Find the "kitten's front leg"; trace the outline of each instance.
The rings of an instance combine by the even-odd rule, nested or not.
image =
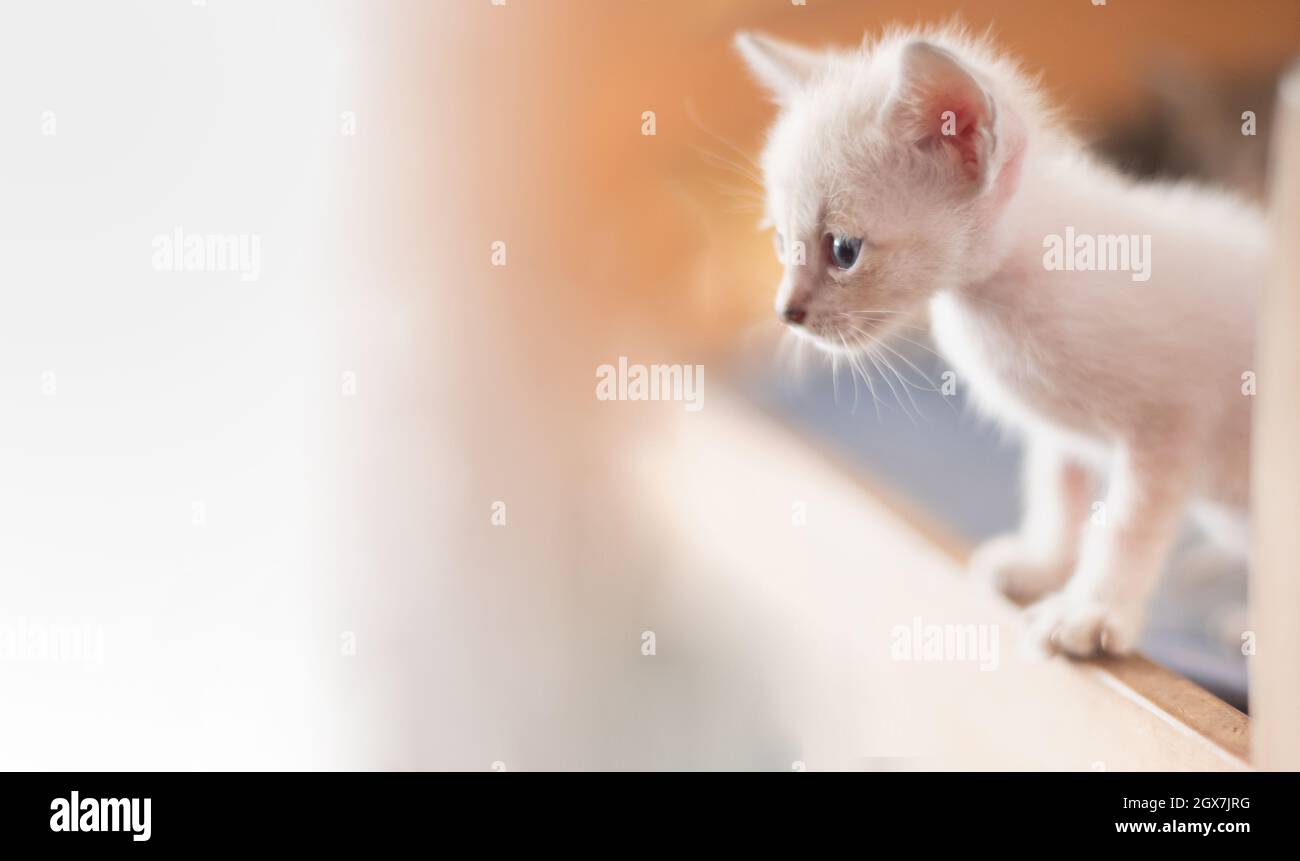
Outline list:
[[[1085,538],[1077,568],[1062,591],[1048,597],[1029,610],[1030,637],[1048,648],[1084,657],[1103,652],[1120,655],[1134,648],[1141,632],[1147,604],[1178,530],[1187,496],[1193,464],[1187,450],[1168,438],[1147,446],[1122,448],[1116,460],[1102,516],[1092,523]]]
[[[1075,569],[1082,530],[1094,489],[1094,478],[1087,470],[1048,442],[1030,439],[1022,466],[1022,522],[1017,532],[998,536],[982,544],[971,557],[970,568],[974,577],[990,584],[1019,604],[1034,600],[1061,587]]]

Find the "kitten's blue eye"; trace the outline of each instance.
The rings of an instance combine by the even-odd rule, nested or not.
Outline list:
[[[831,243],[831,256],[835,265],[842,270],[848,270],[852,268],[858,258],[863,240],[859,238],[853,238],[842,236],[834,236]]]

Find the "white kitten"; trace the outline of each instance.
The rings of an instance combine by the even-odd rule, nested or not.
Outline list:
[[[1266,232],[1261,215],[1227,196],[1184,185],[1135,184],[1090,158],[1041,102],[1037,84],[987,46],[949,29],[922,33],[895,31],[853,53],[816,53],[745,33],[737,37],[738,49],[781,108],[763,156],[768,212],[786,269],[775,299],[778,315],[829,350],[852,352],[928,316],[937,343],[981,408],[1026,436],[1024,520],[1019,532],[992,540],[978,550],[971,565],[1017,600],[1041,599],[1030,611],[1031,633],[1044,644],[1078,655],[1131,650],[1139,635],[1147,602],[1188,507],[1223,541],[1245,551],[1251,401],[1242,388],[1252,361],[1256,291],[1266,270]]]

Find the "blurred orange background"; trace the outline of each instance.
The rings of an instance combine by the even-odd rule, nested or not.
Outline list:
[[[1226,3],[1215,0],[1115,0],[1102,7],[1085,0],[990,0],[957,4],[940,0],[814,0],[803,6],[780,0],[677,0],[594,3],[577,0],[550,0],[544,3],[478,4],[468,15],[452,16],[436,4],[426,14],[429,31],[454,31],[448,43],[404,20],[400,31],[387,34],[396,47],[412,40],[442,44],[451,57],[434,57],[459,89],[454,114],[428,118],[430,133],[457,145],[453,191],[424,205],[451,204],[483,214],[465,238],[472,249],[509,235],[516,260],[530,264],[502,275],[542,305],[523,312],[553,315],[564,304],[562,328],[584,319],[600,322],[601,331],[649,329],[653,340],[718,345],[742,322],[765,316],[778,270],[767,235],[756,232],[759,186],[744,175],[755,170],[736,149],[756,159],[773,110],[732,51],[731,39],[739,29],[756,29],[811,45],[851,46],[890,23],[914,24],[958,20],[976,32],[990,29],[999,44],[1037,71],[1086,139],[1105,121],[1140,107],[1147,72],[1165,58],[1184,60],[1207,75],[1275,71],[1300,47],[1300,11],[1291,0]],[[657,135],[641,135],[643,111],[656,112]]]

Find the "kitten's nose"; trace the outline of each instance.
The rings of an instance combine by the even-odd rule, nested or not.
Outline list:
[[[806,310],[802,306],[790,305],[785,308],[781,315],[783,320],[788,323],[796,325],[802,324],[806,317]]]

